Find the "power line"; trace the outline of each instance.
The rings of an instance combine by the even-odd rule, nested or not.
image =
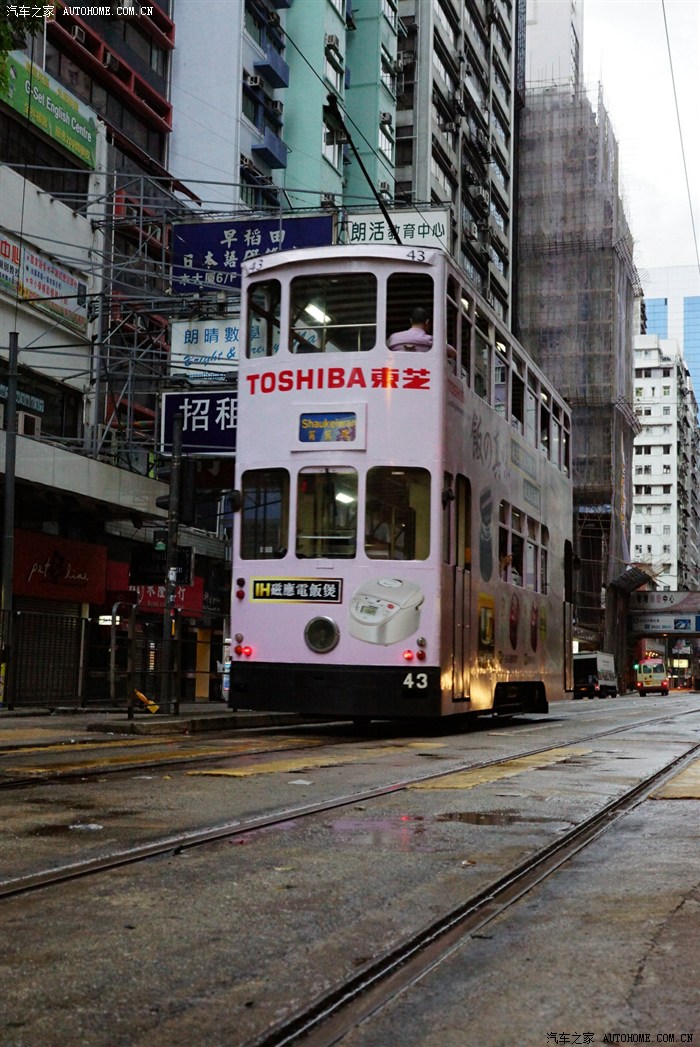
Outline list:
[[[697,268],[700,273],[700,254],[694,216],[692,198],[685,150],[684,139],[677,94],[674,69],[667,18],[665,0],[661,0],[670,71],[678,130],[688,201]]]

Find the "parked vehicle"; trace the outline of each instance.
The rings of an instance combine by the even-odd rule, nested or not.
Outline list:
[[[614,659],[611,654],[596,651],[578,653],[573,655],[574,678],[574,699],[615,697],[618,693]]]
[[[644,659],[638,664],[636,685],[639,694],[643,696],[650,692],[656,692],[666,696],[669,692],[669,681],[664,663],[658,659]]]

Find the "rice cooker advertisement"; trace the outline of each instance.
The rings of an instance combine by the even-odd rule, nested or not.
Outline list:
[[[349,635],[366,642],[381,645],[389,645],[404,640],[419,628],[421,606],[424,601],[424,595],[420,587],[415,583],[392,577],[382,577],[369,580],[357,588],[350,601],[349,618]]]

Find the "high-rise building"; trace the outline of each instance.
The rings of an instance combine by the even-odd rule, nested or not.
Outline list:
[[[620,641],[618,594],[628,583],[630,558],[628,539],[632,500],[632,444],[638,425],[632,406],[634,302],[641,290],[632,257],[632,241],[620,196],[617,144],[601,101],[595,110],[584,90],[569,85],[528,88],[521,123],[519,174],[519,277],[516,334],[572,406],[575,553],[580,563],[575,582],[576,629],[579,639],[618,654],[618,664],[624,664],[625,649],[614,649]]]
[[[695,388],[700,388],[700,272],[696,266],[676,266],[663,268],[652,268],[644,271],[643,278],[647,334],[655,334],[661,339],[669,339],[677,343],[690,372]]]
[[[569,84],[580,87],[582,80],[583,0],[573,0],[569,3],[552,3],[548,0],[527,0],[526,47],[526,83],[533,85]]]
[[[687,365],[675,341],[648,334],[635,337],[634,411],[643,428],[634,440],[634,489],[631,546],[632,559],[642,566],[654,577],[657,588],[675,591],[700,589],[700,434],[697,424],[697,403]]]
[[[511,317],[514,186],[513,170],[516,138],[516,113],[522,101],[523,76],[524,4],[490,0],[483,4],[469,0],[456,4],[443,0],[429,4],[411,0],[399,0],[398,9],[404,31],[399,37],[399,60],[402,82],[397,101],[396,160],[396,198],[420,209],[421,204],[448,202],[451,208],[452,228],[448,246],[482,294],[507,323]]]

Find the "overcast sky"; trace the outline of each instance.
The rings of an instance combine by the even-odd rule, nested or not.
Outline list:
[[[639,269],[698,264],[673,87],[674,79],[695,225],[695,236],[700,239],[700,0],[584,0],[584,75],[588,86],[603,85],[603,99],[620,148],[622,191],[635,244],[635,260]],[[670,60],[666,34],[666,24],[670,46]]]

